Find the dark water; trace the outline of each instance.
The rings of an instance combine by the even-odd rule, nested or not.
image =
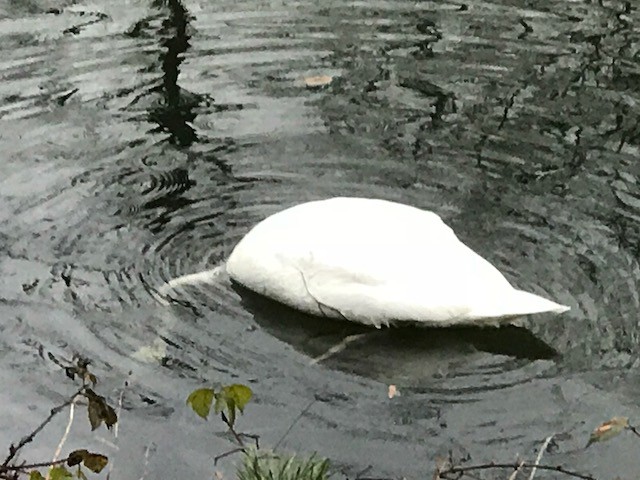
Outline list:
[[[37,351],[87,354],[114,404],[128,378],[118,437],[91,435],[84,419],[76,420],[67,448],[90,445],[112,456],[115,478],[211,476],[212,456],[230,448],[218,422],[201,423],[183,406],[187,393],[204,382],[249,383],[257,396],[239,425],[272,445],[311,401],[315,402],[284,441],[284,447],[327,455],[349,477],[371,464],[370,476],[431,476],[435,455],[452,448],[469,453],[474,461],[530,458],[547,435],[558,433],[557,447],[544,458],[605,477],[632,478],[640,465],[637,442],[629,436],[581,451],[591,428],[614,415],[637,416],[639,383],[640,173],[640,16],[634,2],[525,0],[446,2],[383,1],[267,2],[150,0],[83,3],[5,0],[0,2],[0,373],[1,385],[0,446],[27,432],[74,388]],[[493,262],[518,286],[573,306],[568,315],[526,319],[519,329],[434,331],[396,330],[373,333],[318,366],[309,360],[359,329],[340,323],[320,323],[235,291],[226,281],[210,287],[177,289],[168,308],[153,295],[167,279],[219,265],[250,226],[273,212],[302,201],[345,194],[385,198],[434,210],[443,216],[465,242]],[[34,459],[50,458],[67,419],[61,417],[30,450]],[[330,74],[334,81],[324,89],[306,89],[304,77]],[[163,353],[159,361],[135,355],[145,345]],[[402,396],[387,399],[387,384],[396,384]]]

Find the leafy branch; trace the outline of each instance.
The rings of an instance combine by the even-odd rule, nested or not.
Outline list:
[[[540,460],[553,436],[549,436],[545,441],[540,450],[535,462],[528,462],[524,461],[505,463],[491,462],[482,464],[463,466],[454,464],[451,458],[443,463],[436,468],[435,480],[459,479],[463,475],[474,471],[496,469],[512,469],[514,474],[509,478],[514,479],[520,470],[530,470],[529,480],[533,480],[537,470],[554,471],[575,478],[586,480],[596,480],[594,476],[568,469],[560,465],[540,465]],[[595,443],[607,441],[626,431],[630,431],[634,435],[640,438],[640,429],[630,424],[628,418],[617,416],[595,428],[588,439],[585,449]]]
[[[53,408],[45,419],[32,431],[21,439],[18,443],[10,445],[8,454],[0,465],[0,480],[16,480],[22,475],[29,475],[30,480],[40,480],[46,478],[36,469],[50,467],[47,478],[54,480],[60,480],[74,477],[63,465],[71,467],[78,466],[76,473],[77,478],[84,480],[86,476],[80,467],[81,465],[98,474],[107,464],[109,460],[106,456],[83,449],[72,451],[66,458],[40,462],[16,462],[17,457],[58,414],[68,407],[73,411],[73,405],[83,398],[88,402],[88,417],[93,430],[97,429],[103,422],[109,430],[117,423],[117,415],[112,407],[106,402],[105,398],[97,394],[93,389],[97,383],[97,378],[88,370],[89,360],[76,356],[72,361],[62,360],[49,353],[49,359],[64,370],[65,374],[73,380],[80,380],[82,386],[61,404]]]
[[[56,415],[76,401],[76,400],[82,393],[85,387],[82,387],[62,404],[52,409],[48,417],[29,434],[24,437],[15,445],[10,445],[9,449],[9,453],[0,467],[0,476],[4,470],[9,470],[13,469],[9,465],[22,448],[23,449],[28,443],[31,443],[35,438],[53,419]]]
[[[241,414],[253,395],[249,387],[238,384],[234,384],[217,389],[204,388],[193,391],[187,399],[187,404],[201,417],[207,420],[212,407],[226,425],[239,447],[214,457],[214,466],[220,459],[239,452],[244,454],[243,462],[237,472],[237,479],[242,480],[261,480],[265,479],[290,480],[326,480],[329,467],[329,460],[314,456],[305,458],[294,455],[280,455],[270,450],[260,450],[258,442],[259,436],[236,432],[235,425],[238,410]],[[255,442],[255,449],[246,445],[244,438],[252,438]],[[312,406],[312,401],[294,421],[294,423]],[[276,448],[292,428],[293,423],[276,445]]]
[[[508,469],[519,470],[530,469],[549,470],[564,474],[575,478],[579,478],[585,480],[596,480],[593,476],[577,472],[567,469],[562,466],[544,465],[536,465],[532,463],[523,462],[501,463],[490,462],[490,463],[465,466],[451,466],[438,470],[434,478],[439,479],[458,479],[461,475],[472,471],[494,469]]]
[[[217,391],[211,388],[206,388],[198,389],[192,392],[187,399],[186,403],[202,418],[206,420],[210,413],[212,405],[216,414],[220,414],[220,417],[227,426],[229,431],[233,436],[240,448],[227,453],[224,456],[240,451],[244,451],[246,446],[242,437],[253,438],[258,447],[259,436],[236,432],[235,423],[237,416],[237,412],[243,413],[245,407],[252,397],[253,393],[249,387],[239,384],[233,384],[231,385],[222,387]]]

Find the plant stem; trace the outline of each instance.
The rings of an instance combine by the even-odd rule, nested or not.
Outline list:
[[[27,464],[16,465],[0,466],[0,475],[5,472],[14,471],[21,471],[34,469],[38,468],[47,467],[63,464],[67,462],[68,458],[69,457],[52,461],[42,462]]]
[[[639,437],[640,437],[640,433],[637,428],[631,425],[627,425],[629,426],[627,428],[635,435]]]
[[[82,394],[85,389],[84,385],[66,401],[62,404],[52,409],[48,417],[28,435],[21,439],[17,445],[11,445],[9,448],[9,453],[0,467],[0,471],[10,469],[9,464],[23,447],[34,440],[35,436],[41,432],[47,424],[49,424],[53,418],[65,408],[72,404],[78,396]]]
[[[231,423],[227,417],[224,412],[221,412],[221,417],[225,424],[228,426],[229,430],[233,435],[238,444],[243,448],[245,448],[245,445],[240,435],[236,432]]]

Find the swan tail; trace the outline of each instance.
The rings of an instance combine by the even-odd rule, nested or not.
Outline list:
[[[161,296],[166,296],[168,292],[169,292],[177,287],[188,285],[198,285],[204,283],[212,283],[227,271],[226,270],[225,265],[219,265],[213,269],[181,276],[173,279],[165,283],[158,289],[157,294]]]
[[[569,311],[571,307],[557,303],[535,294],[519,290],[516,290],[514,298],[515,304],[519,310],[521,310],[523,315],[542,313],[549,313],[560,314]]]
[[[505,301],[501,301],[498,308],[494,305],[483,308],[476,309],[470,312],[470,317],[481,318],[509,318],[544,313],[560,314],[569,311],[570,307],[552,301],[538,295],[520,290],[514,290]]]

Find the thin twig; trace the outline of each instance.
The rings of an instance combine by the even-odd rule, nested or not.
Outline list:
[[[280,438],[276,443],[274,447],[273,446],[273,451],[276,451],[280,445],[293,428],[297,423],[309,410],[314,404],[317,401],[314,399],[299,413]]]
[[[143,473],[139,480],[144,480],[147,475],[149,472],[148,468],[150,452],[151,450],[151,445],[153,445],[154,451],[155,449],[155,444],[148,444],[145,449]]]
[[[519,465],[518,466],[510,476],[508,480],[515,480],[518,474],[521,470],[523,465],[524,465],[524,461],[520,461]]]
[[[230,455],[240,452],[244,452],[246,450],[242,447],[237,447],[239,448],[236,448],[221,454],[214,457],[214,466],[216,466],[218,461]]]
[[[631,426],[633,425],[628,425],[627,428],[635,435],[639,437],[640,437],[640,431],[638,431],[637,427]]]
[[[118,421],[114,424],[114,442],[113,446],[115,450],[118,450],[117,442],[120,423],[122,418],[121,415],[125,391],[128,386],[128,380],[125,380],[121,391],[119,396],[117,410],[117,417]],[[114,462],[110,460],[109,465],[109,469],[105,479],[110,480],[110,478],[114,468]],[[131,372],[128,373],[131,375]]]
[[[367,477],[364,477],[362,476],[368,473],[373,469],[372,465],[369,465],[357,473],[355,477],[355,480],[361,480]],[[343,475],[344,473],[346,477],[346,473],[343,470]]]
[[[528,480],[533,480],[537,470],[537,468],[550,442],[553,438],[555,434],[552,434],[546,438],[539,451],[533,467],[532,469]]]
[[[33,441],[36,435],[37,435],[50,423],[53,418],[65,408],[73,403],[77,397],[83,393],[86,387],[83,385],[75,394],[62,404],[52,409],[48,417],[28,435],[21,439],[17,445],[11,445],[9,448],[9,453],[2,464],[2,467],[6,468],[24,446]]]
[[[70,432],[70,430],[74,420],[75,402],[71,402],[69,409],[69,417],[66,428],[53,456],[52,462],[56,461],[60,455],[64,444]],[[47,480],[50,478],[49,471],[46,476]]]
[[[41,462],[28,464],[0,466],[0,473],[7,471],[15,471],[19,472],[27,470],[53,466],[63,464],[67,462],[68,458],[56,460],[55,461]]]
[[[259,445],[260,436],[256,434],[250,434],[246,433],[238,432],[239,437],[245,437],[250,439],[254,441],[255,445],[255,448],[258,449],[260,448]]]
[[[356,477],[356,480],[403,480],[399,478],[387,477]]]
[[[490,463],[486,464],[466,466],[455,466],[444,469],[439,472],[441,477],[451,474],[464,473],[471,471],[493,469],[518,469],[518,463]],[[558,466],[548,465],[537,465],[536,468],[542,470],[555,471],[569,476],[586,480],[597,480],[593,476],[569,470],[559,465]],[[525,463],[522,463],[522,468],[533,468],[533,465]]]
[[[119,421],[114,425],[114,436],[117,440],[118,434],[121,416],[121,414],[123,403],[123,399],[126,389],[128,386],[128,380],[125,380],[124,385],[120,393],[118,403],[117,413],[117,417]]]
[[[243,448],[245,448],[245,445],[241,437],[235,430],[233,426],[227,417],[224,412],[221,412],[221,417],[224,422],[228,427],[230,432],[232,433],[236,440],[239,445]]]
[[[329,349],[323,354],[317,357],[313,358],[310,362],[311,365],[314,365],[325,360],[342,351],[346,348],[349,344],[359,340],[367,336],[373,332],[365,332],[363,333],[355,334],[347,336],[340,342]]]

